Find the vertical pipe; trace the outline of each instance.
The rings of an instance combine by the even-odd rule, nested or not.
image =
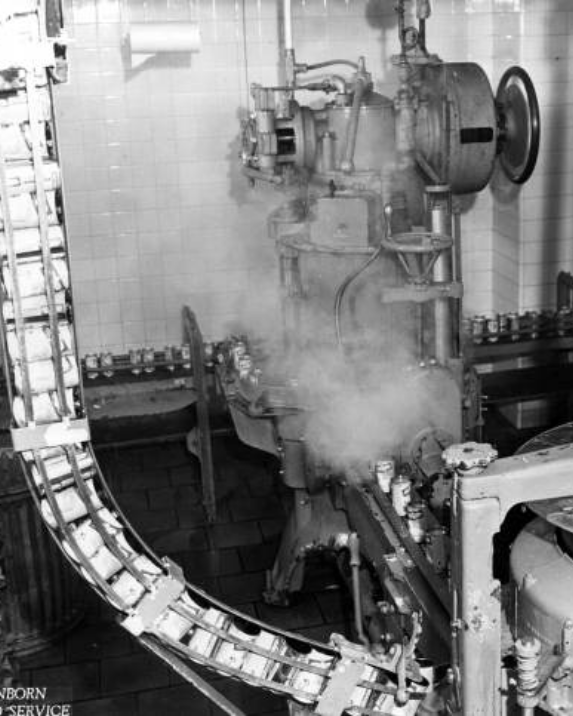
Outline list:
[[[284,29],[284,48],[285,52],[293,51],[294,49],[293,45],[292,22],[292,15],[291,0],[283,0]]]
[[[463,280],[462,273],[461,248],[461,211],[459,202],[453,202],[452,209],[453,238],[452,255],[452,280],[461,284]],[[456,299],[454,305],[454,319],[453,324],[455,328],[454,345],[455,358],[459,358],[462,354],[463,346],[463,324],[462,299]]]
[[[283,29],[284,51],[284,62],[285,82],[288,87],[294,88],[296,84],[296,68],[295,53],[293,45],[292,20],[292,15],[291,0],[283,0]],[[287,94],[286,98],[290,97],[292,100],[292,92]]]
[[[284,337],[286,344],[297,345],[301,336],[300,315],[300,300],[302,293],[300,274],[299,257],[295,251],[282,248],[279,263],[280,268],[281,302]]]
[[[355,626],[358,638],[363,645],[369,646],[368,640],[364,632],[362,608],[362,600],[360,584],[360,567],[361,563],[360,548],[360,541],[357,533],[353,532],[349,534],[348,547],[350,555],[350,561],[353,597],[354,608]]]
[[[431,231],[452,237],[451,195],[449,186],[439,185],[426,188],[430,226]],[[435,320],[435,356],[439,364],[444,364],[453,356],[453,345],[451,304],[449,298],[438,298],[435,302],[434,312]],[[442,252],[436,261],[433,270],[433,282],[446,283],[452,282],[452,250]]]
[[[341,163],[341,170],[345,173],[351,173],[354,169],[354,157],[361,106],[363,97],[366,89],[366,78],[358,76],[356,82],[352,105],[346,133],[344,153]]]

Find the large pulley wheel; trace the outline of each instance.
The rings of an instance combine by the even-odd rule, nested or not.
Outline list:
[[[526,71],[520,67],[515,66],[508,69],[501,78],[496,95],[496,103],[498,107],[499,131],[498,143],[499,161],[504,172],[511,182],[518,184],[525,183],[532,173],[536,163],[539,149],[540,130],[539,107],[535,90],[532,82]]]

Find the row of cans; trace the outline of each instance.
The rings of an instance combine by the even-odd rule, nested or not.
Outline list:
[[[404,474],[397,474],[394,460],[390,458],[377,460],[374,466],[374,476],[379,487],[384,493],[389,495],[396,514],[406,519],[410,533],[415,542],[422,543],[425,538],[425,505],[421,502],[413,500],[412,480]]]
[[[89,379],[93,379],[101,375],[110,378],[116,373],[128,369],[135,375],[143,373],[153,373],[159,366],[173,372],[178,365],[186,370],[191,370],[191,350],[189,344],[184,344],[178,348],[171,346],[167,346],[161,351],[156,351],[154,347],[134,348],[130,349],[127,358],[127,364],[124,356],[115,356],[110,352],[103,352],[99,354],[89,354],[85,356],[84,361],[86,374]]]
[[[523,314],[515,312],[501,313],[490,316],[481,315],[465,318],[463,324],[463,329],[466,336],[471,337],[473,344],[495,343],[501,340],[517,341],[522,340],[534,340],[542,336],[561,336],[573,334],[573,309],[565,307],[555,311],[529,311]]]
[[[417,544],[422,545],[427,558],[437,572],[441,574],[447,570],[448,562],[448,548],[447,529],[440,525],[435,525],[428,530],[427,505],[422,501],[414,498],[413,494],[412,481],[408,476],[401,474],[396,474],[395,463],[393,459],[387,458],[376,461],[373,472],[377,483],[381,490],[390,497],[392,504],[397,515],[404,519],[408,528],[410,535]]]
[[[254,360],[248,351],[247,345],[244,340],[238,339],[234,341],[229,350],[230,363],[238,375],[239,380],[248,382],[254,385],[258,385],[261,375],[261,370],[255,366]],[[221,356],[221,361],[224,361],[224,356]]]

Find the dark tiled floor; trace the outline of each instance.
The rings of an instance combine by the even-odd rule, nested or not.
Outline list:
[[[333,630],[349,635],[351,609],[345,592],[338,587],[335,571],[327,562],[316,560],[309,565],[304,589],[290,609],[269,606],[260,601],[266,570],[272,565],[290,496],[279,480],[273,460],[228,438],[215,441],[218,506],[217,524],[208,527],[201,505],[199,472],[196,460],[188,455],[183,444],[176,443],[102,452],[100,458],[105,474],[123,511],[160,556],[168,555],[185,569],[186,577],[242,611],[279,626],[298,631],[310,637],[325,641]],[[84,621],[56,645],[20,662],[22,684],[66,689],[72,693],[74,716],[143,716],[154,714],[191,714],[195,716],[217,716],[224,713],[137,644],[115,621],[112,611],[80,584],[79,588],[87,603]],[[203,671],[199,672],[248,715],[287,714],[284,700]]]

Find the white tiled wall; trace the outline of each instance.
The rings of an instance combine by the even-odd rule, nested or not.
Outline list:
[[[197,311],[206,336],[220,337],[239,319],[261,330],[274,322],[276,271],[273,248],[266,235],[266,214],[284,197],[269,187],[250,188],[239,172],[238,117],[247,110],[249,82],[275,83],[279,75],[277,5],[275,0],[65,0],[67,28],[74,41],[70,48],[71,83],[57,88],[58,127],[63,158],[75,301],[81,352],[180,341],[179,309],[186,302]],[[428,47],[446,60],[473,60],[482,64],[496,82],[505,67],[522,58],[538,85],[545,131],[538,173],[519,199],[501,181],[494,195],[486,189],[463,217],[463,248],[468,312],[532,307],[553,297],[549,289],[559,268],[568,268],[573,252],[568,235],[573,222],[572,181],[568,158],[571,142],[568,112],[568,28],[573,26],[573,8],[564,0],[436,0],[428,31]],[[295,42],[298,61],[312,62],[328,58],[365,56],[379,90],[392,97],[395,87],[390,57],[398,48],[391,0],[293,0]],[[200,53],[154,59],[138,70],[129,71],[122,55],[123,38],[132,21],[198,21],[202,39]]]

